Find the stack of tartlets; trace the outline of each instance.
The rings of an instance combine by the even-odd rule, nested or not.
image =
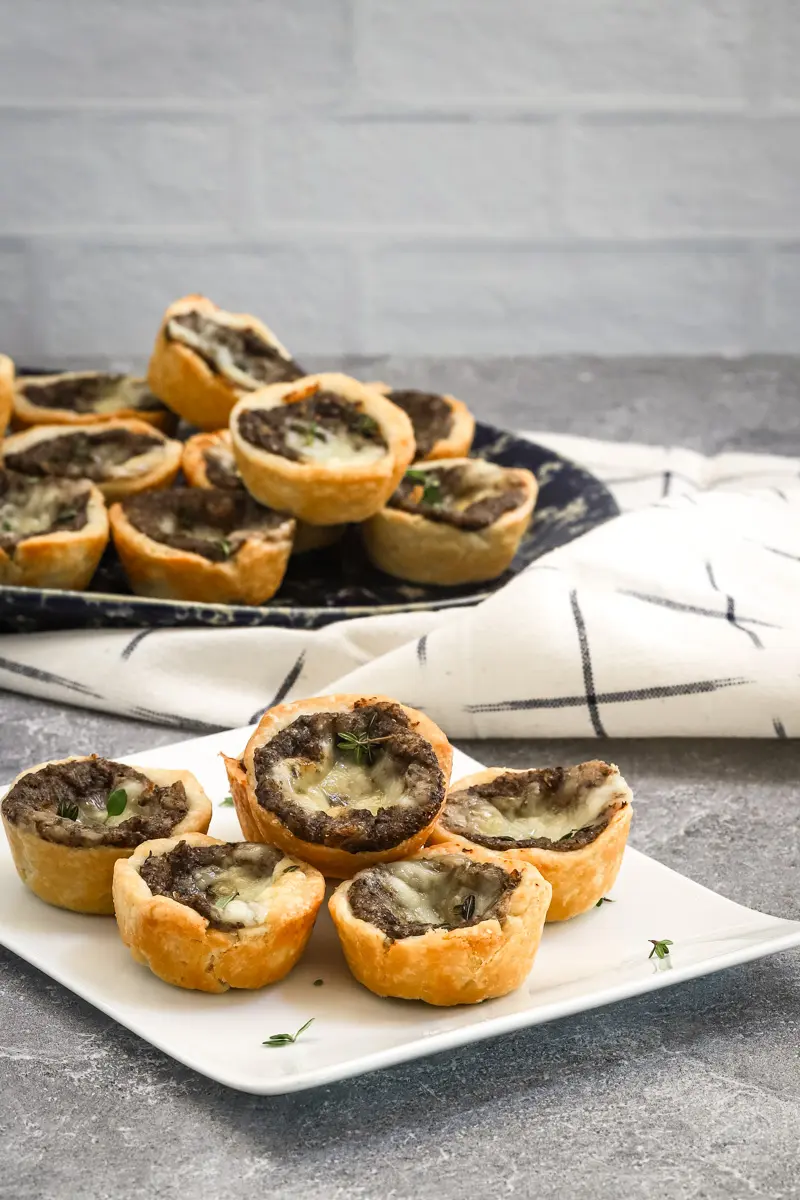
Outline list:
[[[167,983],[207,992],[259,988],[283,978],[303,956],[324,898],[326,877],[336,884],[328,906],[347,964],[355,978],[375,994],[450,1006],[496,998],[520,987],[531,971],[546,922],[574,918],[599,904],[619,872],[632,814],[632,794],[615,767],[596,761],[565,769],[485,770],[450,787],[452,750],[444,733],[425,715],[386,696],[340,694],[283,704],[265,713],[239,758],[224,759],[244,841],[225,842],[207,835],[212,804],[189,771],[147,770],[88,755],[45,764],[19,774],[2,803],[3,821],[18,874],[40,900],[87,915],[115,912],[120,935],[134,957]]]
[[[0,354],[0,436],[10,423],[14,431],[2,444],[4,472],[29,477],[24,496],[19,487],[6,489],[10,525],[0,561],[0,578],[27,586],[84,588],[99,561],[98,530],[105,527],[135,593],[160,599],[254,605],[268,601],[281,586],[290,556],[335,545],[349,524],[359,526],[367,556],[378,569],[408,582],[450,586],[496,579],[509,567],[531,518],[538,488],[532,473],[468,458],[476,423],[466,406],[453,396],[362,382],[340,373],[307,374],[268,326],[251,314],[226,312],[204,296],[188,295],[168,306],[160,325],[146,378],[94,370],[16,376],[12,360]],[[68,529],[51,502],[60,481],[86,481],[112,507],[107,517]],[[69,532],[92,544],[81,566],[53,573],[40,549]],[[199,430],[181,441],[172,440],[180,419]],[[27,530],[31,503],[42,516]],[[52,509],[53,524],[42,523]]]

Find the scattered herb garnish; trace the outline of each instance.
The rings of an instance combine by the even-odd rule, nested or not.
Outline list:
[[[414,484],[422,486],[423,490],[421,500],[423,504],[431,506],[442,504],[441,484],[439,480],[428,472],[417,468],[410,468],[405,473],[405,478]]]
[[[660,960],[664,959],[670,954],[669,947],[674,943],[669,939],[663,939],[657,940],[653,939],[649,939],[653,947],[648,957],[650,960],[654,955]]]
[[[580,828],[574,828],[559,838],[558,841],[562,841],[571,839],[575,835],[580,832]]]
[[[70,508],[64,508],[58,514],[57,521],[66,521],[75,519],[78,515],[77,510]]]
[[[227,557],[231,555],[232,551],[232,546],[229,540],[222,538],[217,542],[223,554]]]
[[[606,903],[613,903],[614,901],[610,898],[604,896],[600,898],[597,902],[595,907],[600,907]]]
[[[313,981],[313,986],[318,987],[323,986],[324,984],[324,980],[320,978],[317,979]]]
[[[73,821],[77,820],[79,813],[78,805],[67,800],[59,800],[56,811],[58,816]]]
[[[325,440],[324,432],[320,426],[316,421],[312,420],[303,431],[305,445],[312,445],[315,440]]]
[[[107,817],[118,816],[125,810],[128,802],[128,797],[124,788],[117,788],[110,793],[107,799],[106,806]]]
[[[234,807],[234,803],[232,795],[229,794],[220,802],[219,807]]]
[[[2,530],[5,532],[12,532],[12,524],[10,520],[4,519],[2,522]]]
[[[268,1040],[264,1041],[262,1045],[272,1048],[281,1047],[296,1042],[300,1036],[310,1025],[315,1020],[312,1018],[299,1028],[295,1034],[280,1033],[271,1035]]]
[[[301,868],[297,865],[290,865],[282,874],[284,875],[292,872],[299,871]]]
[[[476,900],[475,895],[471,893],[466,895],[461,903],[455,906],[457,913],[458,911],[465,922],[469,922],[472,918],[475,912]]]
[[[359,733],[342,732],[338,734],[337,748],[343,752],[352,753],[358,765],[371,765],[373,761],[375,752],[374,748],[377,744],[388,740],[388,735],[383,737],[372,737],[370,731],[375,717],[371,717],[366,730]]]
[[[361,414],[357,428],[361,434],[367,436],[378,432],[378,424],[376,420],[367,414]]]
[[[238,890],[217,899],[215,902],[218,909],[223,910],[239,895]]]

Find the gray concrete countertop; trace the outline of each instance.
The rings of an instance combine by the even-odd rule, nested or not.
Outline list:
[[[781,955],[570,1019],[285,1099],[237,1095],[183,1068],[9,953],[0,952],[0,1196],[11,1200],[210,1197],[238,1200],[266,1194],[307,1200],[345,1198],[571,1197],[575,1200],[640,1197],[668,1200],[796,1196],[800,1113],[800,954]],[[704,741],[569,741],[462,743],[462,748],[489,764],[530,765],[603,755],[619,763],[639,798],[631,844],[728,897],[779,916],[800,918],[798,790],[800,742]],[[664,440],[713,451],[730,448],[800,453],[800,364],[788,360],[764,359],[733,363],[563,361],[435,364],[360,363],[358,373],[399,377],[416,386],[446,386],[499,422],[653,442]],[[0,780],[33,761],[91,750],[116,756],[180,739],[182,732],[0,693]]]

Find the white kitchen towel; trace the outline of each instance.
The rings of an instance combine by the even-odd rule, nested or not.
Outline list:
[[[360,618],[312,632],[269,628],[68,632],[0,636],[0,685],[28,694],[199,730],[249,723],[274,702],[333,689],[386,693],[425,710],[454,737],[660,736],[800,736],[800,459],[731,454],[708,458],[686,450],[606,443],[536,432],[530,437],[581,463],[610,484],[624,515],[542,558],[485,602],[472,608]]]

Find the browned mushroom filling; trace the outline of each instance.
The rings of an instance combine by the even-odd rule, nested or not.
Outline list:
[[[598,760],[567,768],[559,767],[504,773],[487,782],[461,789],[457,787],[450,792],[441,820],[446,829],[492,850],[528,847],[562,852],[576,850],[594,841],[607,826],[615,812],[628,803],[629,791],[615,768]]]
[[[492,919],[504,922],[510,897],[521,881],[521,873],[516,870],[507,871],[497,865],[475,861],[462,854],[444,855],[382,864],[368,868],[356,875],[348,891],[348,901],[354,916],[377,927],[393,940],[424,935],[428,931],[461,929]]]
[[[238,387],[248,390],[279,382],[290,381],[300,377],[305,373],[294,360],[285,357],[278,348],[254,329],[238,328],[212,316],[195,311],[191,311],[170,318],[164,331],[167,341],[175,341],[193,350],[215,374],[220,374]]]
[[[482,530],[493,524],[505,513],[514,510],[524,503],[527,494],[514,473],[490,463],[476,459],[456,466],[440,465],[409,468],[389,502],[389,506],[467,531]]]
[[[90,848],[98,846],[135,847],[149,839],[169,836],[188,811],[189,805],[183,783],[177,782],[162,788],[134,768],[93,755],[89,758],[46,765],[23,776],[8,792],[2,803],[3,816],[11,823],[46,840],[68,846]]]
[[[267,919],[281,880],[303,869],[278,850],[266,844],[239,842],[217,845],[193,845],[181,840],[165,855],[150,855],[140,866],[139,873],[153,894],[163,895],[194,909],[214,927],[227,930],[262,924]]]
[[[318,390],[305,398],[268,409],[260,408],[245,409],[238,417],[238,429],[242,438],[259,449],[298,462],[336,462],[357,464],[373,462],[385,456],[387,444],[377,422],[362,409],[361,405],[331,391]]]
[[[87,484],[52,480],[43,481],[0,468],[0,548],[10,553],[25,539],[51,533],[82,530],[86,524],[89,489]]]
[[[156,433],[144,434],[120,428],[109,428],[90,433],[77,429],[37,441],[25,448],[6,455],[4,461],[12,469],[29,475],[71,478],[87,478],[97,482],[105,482],[115,477],[134,477],[153,469],[155,455],[136,465],[132,461],[163,447],[165,440]],[[130,463],[130,470],[120,473],[118,469]]]
[[[450,405],[442,395],[415,390],[392,390],[387,397],[406,412],[412,423],[416,444],[415,460],[424,458],[438,441],[445,439],[450,435],[453,424],[453,413]]]
[[[269,542],[288,535],[287,524],[291,518],[259,504],[245,492],[234,492],[217,489],[179,488],[163,492],[146,492],[123,501],[123,508],[128,521],[140,532],[154,541],[182,551],[199,555],[213,562],[227,562],[250,537]]]
[[[206,475],[209,484],[216,488],[231,490],[241,490],[245,488],[238,471],[232,450],[223,444],[218,444],[206,448],[203,453]]]
[[[108,414],[124,409],[137,409],[145,411],[164,411],[164,406],[149,390],[144,381],[131,376],[93,372],[77,372],[18,380],[17,385],[27,400],[38,407],[58,409],[80,413]]]
[[[395,847],[426,827],[434,819],[444,796],[444,778],[432,746],[414,731],[401,707],[391,703],[359,703],[352,712],[307,714],[299,717],[254,753],[254,767],[257,802],[301,840],[354,852]]]

